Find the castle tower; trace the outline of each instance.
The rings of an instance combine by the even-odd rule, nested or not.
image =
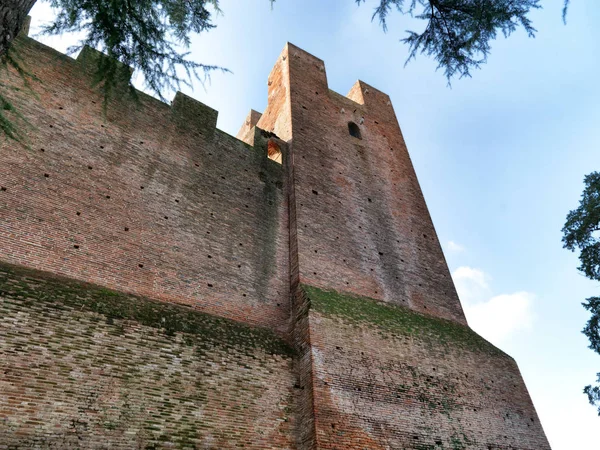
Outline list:
[[[0,443],[21,448],[233,448],[266,449],[550,449],[515,361],[469,329],[388,96],[359,80],[346,97],[329,90],[323,61],[287,43],[268,78],[268,107],[262,114],[251,110],[235,139],[216,128],[217,112],[179,92],[169,106],[141,93],[138,103],[123,97],[113,98],[103,113],[101,92],[90,85],[95,61],[102,56],[87,48],[76,62],[22,35],[16,42],[25,65],[37,75],[28,92],[17,73],[9,73],[3,81],[17,88],[6,94],[24,117],[25,144],[13,141],[0,142],[0,313]]]
[[[374,449],[499,448],[539,449],[550,448],[514,360],[469,329],[388,96],[359,80],[345,97],[329,90],[323,61],[288,43],[269,77],[269,105],[255,126],[271,131],[288,142],[286,161],[290,215],[290,266],[294,336],[299,355],[296,366],[304,392],[300,432],[302,448]]]

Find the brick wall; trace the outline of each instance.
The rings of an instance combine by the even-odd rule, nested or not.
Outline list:
[[[28,89],[13,71],[6,81],[20,89],[8,91],[11,99],[30,124],[24,128],[28,147],[7,139],[0,142],[0,243],[3,261],[51,272],[166,301],[181,303],[212,313],[286,332],[289,317],[287,229],[287,208],[282,167],[266,157],[266,140],[260,137],[254,148],[216,129],[217,112],[179,93],[171,107],[140,93],[138,103],[123,95],[111,102],[103,115],[103,98],[85,71],[91,59],[83,54],[77,62],[26,37],[19,41],[18,51],[24,66],[39,78]]]
[[[294,378],[292,372],[292,353],[290,347],[272,332],[197,312],[189,308],[126,295],[100,288],[0,264],[0,336],[0,448],[99,448],[223,448],[280,449],[293,447]]]
[[[437,449],[526,450],[542,450],[550,448],[517,366],[513,359],[490,344],[467,327],[447,320],[419,314],[402,307],[305,286],[304,290],[311,303],[310,320],[314,386],[316,435],[319,449],[363,449],[376,450],[396,449],[433,450]]]
[[[40,273],[3,265],[0,274],[1,308],[7,319],[0,327],[6,369],[0,377],[0,395],[4,395],[0,440],[25,447],[102,447],[104,435],[113,448],[154,447],[346,449],[549,449],[547,441],[514,360],[469,330],[388,96],[358,81],[346,98],[328,89],[324,62],[288,43],[269,76],[268,108],[261,114],[251,110],[236,139],[216,129],[216,111],[179,93],[170,106],[142,94],[138,103],[119,95],[103,112],[100,91],[90,87],[92,63],[99,56],[89,49],[75,61],[26,38],[17,41],[26,66],[39,78],[26,90],[14,72],[6,81],[20,88],[9,93],[28,123],[26,147],[11,140],[0,143],[0,261],[96,284],[92,287],[45,279]],[[279,148],[282,165],[266,157]],[[350,135],[349,121],[357,128],[360,138]],[[293,352],[276,335],[293,344]]]
[[[299,277],[303,283],[367,296],[402,305],[421,312],[466,323],[463,312],[388,96],[361,82],[357,82],[346,98],[328,89],[324,62],[288,43],[269,79],[269,106],[257,125],[284,138],[293,130],[290,158],[294,168],[295,207],[297,212],[297,226]],[[273,106],[285,104],[287,98],[290,108],[276,107],[276,111],[286,118],[267,123],[266,117]],[[350,136],[348,122],[354,122],[360,130],[362,140]]]

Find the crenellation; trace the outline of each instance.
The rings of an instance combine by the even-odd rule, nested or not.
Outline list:
[[[256,126],[262,115],[263,114],[251,109],[236,136],[240,140],[250,145],[253,145],[254,139],[254,132],[253,128]]]
[[[177,126],[188,131],[200,133],[208,139],[212,137],[217,124],[218,112],[204,104],[186,95],[181,92],[177,92],[171,104],[173,118]]]

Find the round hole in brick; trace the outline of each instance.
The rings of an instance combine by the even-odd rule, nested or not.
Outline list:
[[[179,203],[179,199],[175,199],[175,202],[178,203]]]
[[[143,190],[144,188],[144,186],[140,186],[140,189]]]
[[[209,283],[207,283],[207,286],[212,288],[213,286],[213,284]]]
[[[193,164],[197,167],[199,167],[199,164],[197,163]]]
[[[212,259],[212,256],[211,255],[207,255],[208,258],[211,259]]]
[[[241,268],[242,267],[241,264],[237,264],[239,265],[236,267]]]
[[[49,176],[50,175],[46,173],[45,172],[44,177],[48,178]]]
[[[81,214],[81,212],[77,211],[76,214],[78,216],[82,215]]]
[[[244,293],[243,296],[244,297],[246,297],[248,295]]]
[[[106,195],[106,199],[110,199],[111,198],[110,195]]]
[[[168,216],[164,216],[164,219],[167,220],[168,220]]]
[[[88,169],[91,170],[94,168],[92,166],[88,166]]]
[[[4,192],[7,191],[7,188],[3,186],[2,187],[1,185],[0,190]]]
[[[371,198],[368,198],[368,202],[372,202]]]
[[[104,149],[104,146],[102,145],[100,145],[100,149]]]
[[[43,148],[40,149],[41,152],[45,152],[45,149]]]
[[[129,231],[129,227],[124,227],[124,231]]]
[[[79,249],[79,245],[75,245],[73,246],[75,249]]]
[[[145,266],[142,264],[138,264],[139,269],[140,268],[143,268]]]
[[[239,246],[243,246],[243,244],[241,243],[239,243]]]

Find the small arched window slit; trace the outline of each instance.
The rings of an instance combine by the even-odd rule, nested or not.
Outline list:
[[[362,139],[361,133],[359,128],[357,124],[353,122],[348,122],[348,126],[349,134],[354,137],[358,139]]]
[[[282,164],[282,154],[281,150],[279,146],[274,140],[270,139],[267,144],[267,152],[268,158],[280,164]]]

